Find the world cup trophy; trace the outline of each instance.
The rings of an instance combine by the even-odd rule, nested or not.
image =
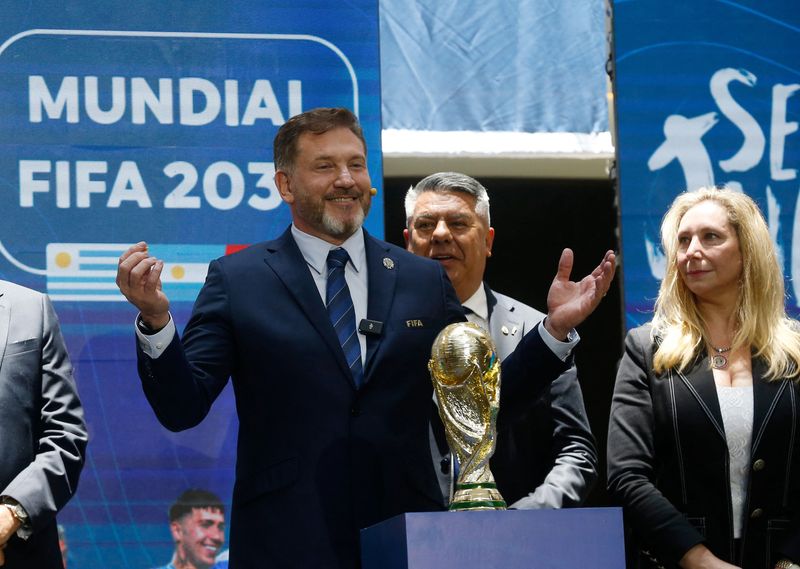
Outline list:
[[[437,399],[439,412],[451,451],[455,453],[460,469],[450,510],[506,510],[506,504],[497,488],[488,464],[496,445],[496,421],[499,408],[500,382],[500,364],[494,343],[486,331],[472,323],[456,323],[448,326],[441,331],[433,343],[430,361],[428,365]]]

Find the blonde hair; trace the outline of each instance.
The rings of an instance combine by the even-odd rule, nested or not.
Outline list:
[[[727,212],[728,221],[737,234],[742,262],[742,272],[739,283],[739,293],[734,314],[735,333],[731,347],[750,346],[755,356],[763,358],[767,365],[766,378],[770,380],[787,377],[797,378],[800,368],[800,335],[793,320],[788,318],[785,311],[784,279],[777,255],[764,218],[755,202],[749,196],[718,186],[684,193],[676,198],[665,215],[661,227],[662,246],[666,256],[666,269],[656,302],[652,333],[660,337],[660,344],[654,355],[654,369],[657,374],[672,368],[685,369],[690,365],[705,343],[711,343],[706,336],[703,318],[699,311],[695,297],[681,278],[677,265],[678,243],[677,233],[682,218],[689,209],[704,201],[713,201]]]

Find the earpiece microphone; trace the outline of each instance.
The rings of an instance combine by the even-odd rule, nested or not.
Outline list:
[[[370,194],[371,196],[375,196],[378,192],[376,188],[375,189],[374,187],[370,189]]]

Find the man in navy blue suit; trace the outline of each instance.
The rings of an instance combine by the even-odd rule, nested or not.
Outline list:
[[[177,334],[159,281],[164,262],[149,256],[145,242],[132,246],[120,259],[116,283],[140,313],[137,322],[139,372],[145,394],[161,423],[174,431],[198,425],[228,380],[232,377],[240,423],[235,484],[230,523],[230,566],[235,569],[273,567],[358,567],[358,530],[402,512],[439,510],[444,506],[431,458],[428,436],[432,389],[426,365],[434,338],[446,324],[465,319],[458,298],[440,265],[369,236],[361,226],[371,204],[371,183],[366,164],[366,144],[356,117],[346,109],[313,109],[292,118],[281,127],[274,142],[276,184],[292,215],[292,225],[280,237],[213,261],[182,338]],[[596,307],[614,275],[614,255],[609,252],[594,272],[578,283],[568,281],[573,259],[568,249],[563,255],[551,291],[552,303],[545,323],[527,335],[505,362],[501,417],[523,412],[542,390],[569,366],[569,332]],[[347,308],[333,316],[337,303]]]

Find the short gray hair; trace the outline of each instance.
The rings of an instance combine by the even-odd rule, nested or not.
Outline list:
[[[490,206],[488,193],[484,186],[475,179],[467,175],[455,172],[440,172],[429,175],[408,190],[405,197],[406,226],[409,227],[419,195],[424,192],[458,192],[468,194],[476,199],[475,211],[490,227]]]

